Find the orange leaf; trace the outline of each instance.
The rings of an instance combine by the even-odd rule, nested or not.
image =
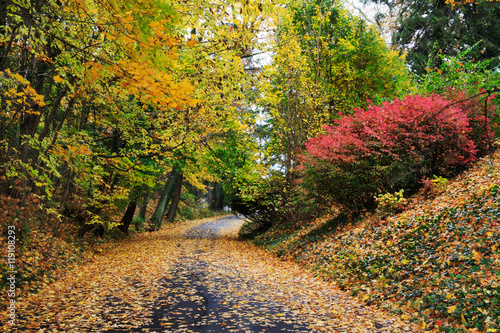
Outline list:
[[[198,44],[198,42],[193,40],[189,40],[187,43],[187,44],[189,47],[193,47]]]

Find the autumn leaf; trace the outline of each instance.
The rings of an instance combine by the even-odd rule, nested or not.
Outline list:
[[[198,44],[198,42],[194,40],[190,40],[186,43],[189,47],[193,47]]]

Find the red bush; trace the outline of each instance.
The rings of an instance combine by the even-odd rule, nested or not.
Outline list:
[[[335,126],[325,128],[327,134],[311,139],[306,145],[306,150],[301,159],[301,169],[305,171],[303,180],[306,187],[317,190],[322,195],[330,195],[333,200],[343,204],[350,205],[356,209],[372,201],[373,196],[382,192],[404,188],[415,188],[423,176],[440,175],[449,176],[462,166],[467,164],[475,159],[476,146],[468,136],[471,130],[467,116],[458,105],[449,106],[452,102],[437,95],[425,96],[409,96],[402,100],[397,99],[391,103],[385,103],[380,106],[374,105],[365,110],[356,110],[352,116],[346,116],[337,121]]]
[[[483,96],[469,97],[461,90],[448,88],[445,97],[458,104],[458,105],[467,115],[469,119],[471,130],[469,136],[475,144],[478,150],[478,155],[481,156],[488,154],[491,150],[495,134],[491,127],[492,119],[495,115],[496,109],[492,102],[494,96]]]

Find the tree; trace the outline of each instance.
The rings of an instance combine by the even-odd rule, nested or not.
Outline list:
[[[454,56],[439,55],[441,63],[439,68],[429,69],[427,74],[422,78],[417,86],[419,91],[425,94],[439,94],[459,105],[467,113],[472,130],[472,138],[478,149],[478,157],[486,155],[492,151],[495,134],[498,135],[498,125],[499,119],[498,106],[499,102],[497,96],[499,90],[500,76],[496,69],[488,69],[492,60],[472,61],[467,61],[468,55],[481,45],[477,43],[469,49]]]
[[[155,210],[153,214],[150,219],[150,223],[155,230],[161,229],[163,217],[168,206],[167,206],[171,200],[175,190],[179,182],[182,183],[182,165],[177,168],[174,167],[169,176],[167,181],[161,191],[159,201]]]
[[[181,147],[191,151],[209,137],[224,132],[228,123],[239,122],[242,117],[234,102],[243,99],[242,91],[250,83],[244,74],[241,58],[250,55],[260,23],[265,21],[270,2],[250,3],[246,1],[214,2],[208,3],[196,0],[183,3],[149,1],[129,1],[125,3],[69,0],[62,7],[59,1],[37,1],[14,0],[2,2],[0,57],[0,140],[2,144],[0,155],[0,186],[3,192],[24,200],[32,194],[42,197],[45,206],[55,213],[63,212],[71,202],[78,202],[87,221],[112,227],[121,223],[111,219],[135,200],[135,189],[142,184],[151,189],[157,178],[171,170],[173,153]],[[188,180],[199,176],[185,175]]]
[[[402,96],[408,92],[409,82],[403,58],[386,46],[378,31],[364,19],[354,15],[343,7],[339,2],[330,0],[308,0],[295,3],[293,7],[293,23],[296,28],[304,54],[308,57],[315,83],[321,80],[328,97],[326,106],[334,116],[339,113],[352,113],[355,107],[367,107],[367,99],[377,102],[390,100],[396,96]]]
[[[318,214],[322,208],[303,194],[303,189],[297,185],[299,156],[309,139],[323,133],[325,125],[331,124],[343,114],[351,114],[355,108],[367,106],[369,99],[381,102],[405,93],[409,85],[404,59],[387,47],[376,30],[348,12],[337,1],[321,0],[290,1],[276,21],[276,33],[274,42],[272,63],[264,69],[264,79],[260,86],[262,115],[263,121],[259,130],[262,135],[261,143],[265,148],[263,159],[271,174],[260,180],[248,190],[238,194],[239,200],[235,200],[235,206],[250,217],[253,226],[248,229],[262,230],[280,222],[304,223]]]
[[[269,137],[267,147],[271,161],[281,166],[289,184],[292,184],[294,170],[297,164],[297,154],[304,146],[308,139],[321,133],[323,125],[331,124],[341,113],[350,114],[357,107],[366,107],[368,99],[380,102],[404,94],[409,86],[403,59],[387,47],[374,28],[368,26],[365,21],[351,14],[335,1],[317,0],[309,0],[290,3],[289,12],[282,14],[278,23],[273,62],[264,73],[269,78],[262,86],[262,103],[269,127]]]
[[[69,198],[76,194],[84,196],[83,206],[96,222],[101,213],[112,208],[115,200],[126,196],[126,175],[144,167],[136,167],[133,158],[139,155],[154,156],[175,146],[176,142],[163,140],[156,151],[144,152],[152,146],[138,147],[148,137],[136,127],[139,123],[145,126],[150,117],[144,110],[147,105],[171,114],[177,105],[193,105],[196,101],[188,96],[193,90],[191,84],[170,73],[177,63],[172,50],[181,43],[173,34],[178,21],[175,9],[168,5],[158,5],[152,2],[129,2],[123,5],[107,2],[69,1],[63,6],[57,1],[2,1],[2,35],[0,68],[1,72],[0,106],[2,153],[0,157],[1,191],[21,199],[22,204],[31,193],[42,197],[46,208],[64,211]],[[152,11],[141,11],[146,8],[156,8]],[[132,133],[136,134],[135,141],[131,140]],[[60,228],[56,222],[54,232]]]
[[[481,47],[468,54],[468,60],[477,60],[493,59],[490,69],[499,64],[500,46],[500,8],[493,2],[484,0],[472,1],[436,0],[414,1],[388,0],[375,0],[371,2],[387,5],[390,12],[398,12],[396,24],[392,38],[392,44],[398,47],[401,52],[407,53],[407,61],[413,72],[419,75],[424,75],[427,68],[439,68],[442,60],[438,55],[454,56],[468,49],[479,41]],[[383,17],[385,13],[379,13],[379,17]]]

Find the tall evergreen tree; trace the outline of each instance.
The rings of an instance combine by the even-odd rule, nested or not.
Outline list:
[[[442,59],[436,55],[440,53],[445,55],[454,56],[461,52],[466,50],[476,43],[481,41],[480,47],[467,54],[470,60],[479,60],[492,59],[490,66],[493,68],[499,64],[500,47],[500,10],[498,3],[484,0],[470,1],[438,0],[372,0],[372,2],[388,5],[389,13],[379,13],[378,17],[391,14],[397,17],[392,38],[392,43],[399,48],[401,52],[407,52],[407,60],[410,67],[413,72],[420,75],[426,73],[426,67],[434,68],[439,66]]]

